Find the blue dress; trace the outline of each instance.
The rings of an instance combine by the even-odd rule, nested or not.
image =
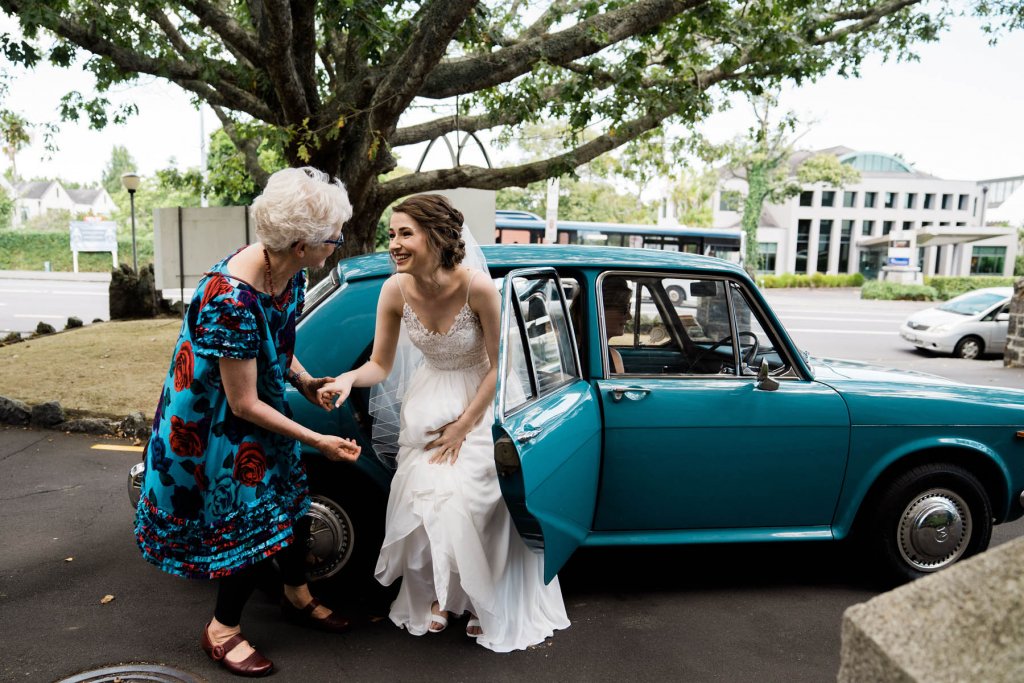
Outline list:
[[[284,394],[285,371],[290,365],[294,348],[296,319],[304,303],[305,277],[301,272],[292,278],[290,299],[281,311],[274,307],[271,296],[228,274],[226,257],[209,271],[196,288],[178,338],[156,411],[145,460],[146,468],[136,519],[136,539],[145,558],[165,571],[188,578],[217,578],[230,575],[278,552],[293,541],[292,526],[309,508],[308,487],[297,441],[269,431],[233,415],[221,382],[219,358],[256,359],[258,398],[290,417]]]

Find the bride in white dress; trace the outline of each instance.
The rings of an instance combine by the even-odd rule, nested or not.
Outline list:
[[[390,253],[398,272],[383,285],[378,306],[374,347],[365,365],[341,375],[319,391],[325,404],[343,402],[353,388],[379,384],[391,372],[402,327],[424,358],[402,391],[397,463],[388,503],[385,536],[376,568],[376,578],[386,586],[402,576],[400,592],[391,607],[390,619],[416,636],[445,629],[450,615],[470,614],[466,632],[484,647],[503,653],[539,643],[569,624],[557,578],[544,585],[542,556],[529,550],[516,532],[498,486],[490,427],[497,372],[500,298],[488,276],[460,265],[466,253],[461,236],[463,216],[441,195],[417,195],[396,206],[390,222]]]

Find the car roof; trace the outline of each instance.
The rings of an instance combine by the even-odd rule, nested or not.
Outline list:
[[[743,268],[736,264],[722,259],[694,254],[658,250],[621,247],[603,247],[583,245],[547,245],[543,244],[517,245],[486,245],[482,247],[488,265],[504,269],[524,267],[555,267],[574,266],[604,269],[654,269],[663,268],[737,274],[745,275]],[[384,276],[394,271],[386,251],[353,257],[339,261],[339,266],[346,280],[352,280]]]
[[[982,293],[988,293],[997,294],[1006,297],[1012,297],[1014,289],[1012,286],[1003,286],[1001,287],[996,287],[980,288],[968,291],[963,294],[959,295],[955,298],[965,297],[971,295]]]

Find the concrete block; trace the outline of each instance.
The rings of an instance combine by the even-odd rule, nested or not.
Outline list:
[[[843,618],[839,683],[1017,683],[1024,680],[1024,577],[1020,574],[1024,561],[1024,538],[1019,538],[970,559],[847,609]]]

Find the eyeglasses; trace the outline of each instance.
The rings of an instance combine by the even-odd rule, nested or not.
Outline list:
[[[334,245],[336,247],[341,247],[344,243],[344,234],[340,234],[338,239],[326,239],[321,241],[321,243]]]

